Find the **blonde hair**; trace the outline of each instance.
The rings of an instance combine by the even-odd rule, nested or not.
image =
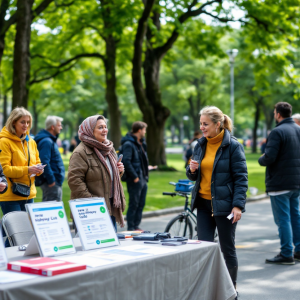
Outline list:
[[[212,122],[216,124],[219,122],[220,122],[220,129],[226,129],[231,132],[233,127],[231,118],[225,114],[218,108],[214,106],[205,106],[200,112],[200,116],[202,115],[206,115],[210,118]]]
[[[23,107],[15,107],[10,114],[9,118],[7,120],[6,124],[6,128],[11,134],[15,134],[16,136],[16,132],[14,127],[14,123],[18,121],[21,118],[25,116],[29,116],[30,120],[29,130],[31,129],[32,123],[32,116],[30,112]],[[26,136],[22,137],[25,138],[25,137]]]

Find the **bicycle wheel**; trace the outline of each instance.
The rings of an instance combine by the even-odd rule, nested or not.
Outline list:
[[[173,236],[175,236],[188,237],[186,238],[192,239],[193,235],[193,231],[192,224],[188,217],[189,216],[179,215],[178,215],[169,222],[166,227],[165,232],[169,232],[173,238]]]

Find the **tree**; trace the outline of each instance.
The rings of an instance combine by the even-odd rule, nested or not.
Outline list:
[[[50,4],[53,0],[42,0],[33,11],[34,0],[18,0],[16,4],[16,12],[10,15],[9,19],[5,21],[6,15],[14,11],[10,5],[11,4],[9,0],[2,0],[0,8],[0,66],[2,61],[5,45],[5,35],[12,25],[16,23],[16,32],[14,48],[13,85],[12,87],[13,91],[13,107],[19,105],[27,107],[28,93],[28,82],[30,75],[30,56],[29,52],[31,25],[35,17],[41,14]]]
[[[31,13],[34,0],[18,0],[17,3],[16,19],[17,17],[16,32],[14,49],[13,78],[13,107],[20,106],[27,107],[28,95],[28,83],[30,76],[30,51],[29,51],[31,32]]]
[[[121,138],[121,116],[117,93],[117,55],[122,53],[122,47],[126,46],[130,48],[130,44],[126,44],[126,28],[132,26],[135,8],[135,1],[113,0],[115,1],[101,0],[99,2],[95,1],[90,1],[70,7],[69,11],[62,16],[58,15],[49,19],[46,25],[52,28],[56,28],[60,18],[62,20],[60,24],[64,28],[52,39],[59,50],[55,49],[52,54],[54,57],[37,55],[36,58],[40,60],[40,65],[36,71],[30,83],[33,84],[56,77],[62,72],[70,70],[82,58],[101,59],[105,72],[105,98],[106,100],[110,122],[110,137],[116,148],[119,146]],[[59,52],[59,57],[56,52]],[[66,57],[63,61],[64,56]]]
[[[287,36],[287,33],[295,32],[297,17],[299,17],[299,8],[296,4],[296,1],[290,0],[284,2],[267,0],[262,2],[244,1],[229,1],[229,10],[222,7],[223,0],[209,1],[202,3],[194,0],[189,3],[186,1],[168,1],[160,2],[155,5],[153,0],[145,1],[143,13],[139,20],[134,46],[135,47],[133,60],[132,77],[137,102],[143,114],[143,118],[148,125],[147,136],[149,159],[152,164],[166,164],[166,159],[164,149],[164,126],[166,121],[170,114],[170,110],[163,104],[159,83],[159,74],[161,61],[166,54],[172,47],[182,31],[183,24],[189,19],[204,14],[221,23],[227,23],[233,21],[239,21],[232,18],[234,5],[245,11],[245,18],[240,21],[252,30],[252,34],[251,38],[258,40],[265,45],[270,46],[274,34],[277,37]],[[270,38],[261,39],[261,34],[255,34],[256,28],[260,29],[260,33],[269,34]],[[172,20],[164,26],[161,25],[162,14],[166,20]],[[143,46],[144,38],[146,38],[144,60],[142,64]],[[279,10],[286,9],[286,14],[279,14]],[[145,87],[142,78],[142,68],[144,77]],[[151,16],[151,20],[147,19]],[[277,22],[273,22],[275,18]]]

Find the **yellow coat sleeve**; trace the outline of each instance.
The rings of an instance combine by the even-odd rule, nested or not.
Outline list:
[[[7,178],[20,178],[28,174],[28,166],[13,166],[11,165],[12,157],[12,152],[9,143],[2,139],[0,139],[0,148],[2,151],[0,155],[0,162],[2,166],[4,174]]]

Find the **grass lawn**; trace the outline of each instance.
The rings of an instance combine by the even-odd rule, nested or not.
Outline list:
[[[148,186],[148,190],[146,204],[144,211],[149,211],[184,205],[184,198],[180,197],[173,198],[169,196],[163,196],[161,192],[170,192],[174,191],[174,186],[169,185],[169,181],[178,181],[178,179],[186,179],[185,175],[184,162],[181,154],[170,154],[167,156],[168,164],[178,170],[177,172],[164,172],[156,171],[150,172],[150,178]],[[264,178],[265,180],[265,168],[259,166],[257,161],[260,155],[261,154],[254,154],[246,153],[249,177],[249,187],[256,187],[260,191],[257,193],[263,193],[265,189]],[[70,198],[70,192],[66,179],[63,185],[63,201],[65,205],[65,209],[68,216],[69,216],[69,208],[68,201]],[[41,201],[42,197],[42,193],[40,188],[37,188],[38,192],[35,202]],[[66,170],[68,169],[69,156],[63,157]],[[123,183],[127,205],[128,203],[128,195],[126,187],[126,183]]]

